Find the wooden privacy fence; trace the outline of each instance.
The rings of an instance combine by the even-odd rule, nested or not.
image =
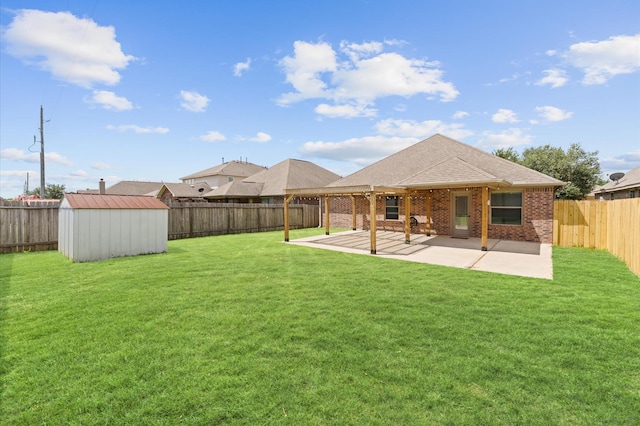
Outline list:
[[[0,201],[0,253],[31,251],[57,250],[58,237],[58,212],[59,200],[38,202],[32,201]]]
[[[625,262],[633,272],[640,275],[640,198],[607,201],[593,200],[574,201],[560,200],[554,202],[554,217],[553,244],[565,247],[582,247],[600,249],[605,249]]]
[[[284,205],[249,204],[188,203],[172,202],[170,204],[168,240],[226,234],[260,232],[284,229]],[[319,215],[318,206],[299,204],[294,204],[289,207],[290,219],[290,226],[295,229],[316,227],[319,223]]]
[[[284,205],[244,204],[190,203],[173,202],[169,204],[168,236],[170,240],[214,235],[268,231],[284,229]],[[34,203],[0,201],[0,253],[31,251],[58,250],[58,201]],[[290,206],[290,225],[292,229],[317,227],[319,223],[319,215],[318,206],[295,204]]]

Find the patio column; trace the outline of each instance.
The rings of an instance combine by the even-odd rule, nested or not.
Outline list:
[[[329,202],[329,196],[325,197],[325,235],[329,235],[330,233],[330,224],[329,207],[330,203]]]
[[[489,188],[485,186],[482,189],[482,205],[481,240],[481,251],[487,251],[488,232],[489,212],[490,205],[489,198]]]
[[[377,196],[375,192],[371,192],[370,195],[370,254],[376,254],[376,243],[377,221],[377,211],[376,200]]]
[[[404,195],[405,217],[405,243],[408,244],[410,243],[411,225],[410,217],[411,215],[411,198],[408,193]]]
[[[293,197],[293,195],[290,195],[284,198],[284,240],[285,242],[289,242],[289,203]]]
[[[357,220],[357,215],[356,208],[357,206],[356,201],[356,197],[352,195],[351,194],[352,208],[352,230],[354,231],[356,230]]]
[[[429,191],[426,195],[426,234],[427,236],[431,236],[431,203],[432,199],[431,195],[431,191]]]

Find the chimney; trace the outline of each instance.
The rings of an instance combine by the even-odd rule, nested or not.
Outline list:
[[[106,191],[105,187],[105,183],[103,179],[101,178],[99,182],[99,194],[101,195],[105,195]]]

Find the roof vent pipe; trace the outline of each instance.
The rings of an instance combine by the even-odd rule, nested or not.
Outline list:
[[[99,182],[99,194],[101,195],[105,195],[106,191],[105,187],[105,183],[103,179],[101,178]]]

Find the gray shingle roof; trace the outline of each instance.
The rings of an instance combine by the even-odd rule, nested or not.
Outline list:
[[[121,181],[105,189],[106,194],[115,195],[140,195],[140,196],[157,193],[164,184],[164,182],[150,182],[128,181]]]
[[[207,177],[221,175],[223,176],[248,177],[265,169],[265,167],[251,163],[238,161],[234,160],[229,162],[223,163],[213,167],[206,169],[200,171],[181,178],[181,180],[202,178]]]
[[[167,183],[162,187],[171,193],[174,198],[199,198],[203,197],[203,195],[211,190],[211,188],[208,184],[204,183],[199,183],[192,186],[192,185],[184,183]],[[159,192],[163,190],[161,189]]]
[[[235,197],[259,197],[262,190],[263,184],[261,183],[251,183],[240,181],[233,181],[212,190],[204,195],[204,197],[212,198],[221,197],[225,198],[228,197],[234,198]]]
[[[442,135],[437,134],[387,157],[344,178],[329,184],[328,187],[356,186],[362,185],[411,187],[417,188],[424,187],[466,185],[478,185],[502,182],[506,185],[523,186],[560,186],[564,183],[551,177]]]
[[[616,181],[609,181],[604,185],[598,188],[594,189],[594,193],[611,192],[640,187],[640,166],[631,170],[627,173],[620,179]]]
[[[287,159],[275,165],[270,168],[243,180],[245,182],[264,183],[260,196],[277,196],[284,195],[287,188],[301,188],[313,186],[324,186],[334,181],[338,180],[340,176],[311,162],[293,159]]]
[[[240,181],[234,181],[224,185],[208,193],[205,197],[247,197],[251,196],[258,197],[283,196],[286,188],[295,188],[324,186],[340,178],[340,176],[311,162],[293,159],[288,159]]]

